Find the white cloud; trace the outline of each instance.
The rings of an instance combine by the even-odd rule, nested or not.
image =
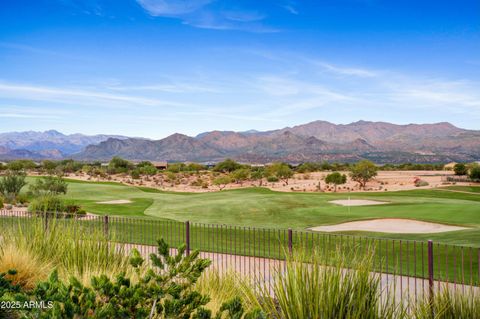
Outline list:
[[[198,28],[218,30],[238,30],[257,33],[265,33],[278,32],[278,29],[273,28],[263,25],[262,21],[267,17],[258,11],[241,9],[236,6],[226,4],[222,4],[222,9],[210,9],[209,5],[213,4],[216,0],[137,0],[138,4],[144,8],[149,15],[156,17],[167,17],[179,19],[183,24]]]
[[[374,77],[378,75],[376,72],[371,70],[359,68],[354,68],[342,67],[331,64],[329,63],[316,61],[312,63],[316,64],[315,65],[319,66],[325,70],[335,74],[342,75],[361,77]]]
[[[68,103],[72,105],[87,104],[103,107],[136,106],[134,105],[151,106],[162,106],[183,105],[178,103],[145,97],[111,93],[93,90],[77,89],[52,87],[28,85],[3,83],[0,82],[0,98],[10,98],[24,100],[34,100],[58,102]]]
[[[194,12],[203,7],[209,4],[215,0],[136,0],[150,15],[155,16],[176,16],[183,15]]]

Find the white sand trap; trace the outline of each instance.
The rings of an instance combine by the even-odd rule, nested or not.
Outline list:
[[[414,220],[406,219],[391,219],[378,219],[359,221],[348,222],[340,224],[325,226],[319,226],[310,228],[310,230],[328,232],[351,231],[367,231],[372,232],[395,233],[436,233],[468,229],[464,227],[453,226],[435,223]]]
[[[363,200],[355,199],[347,200],[349,199],[345,200],[337,200],[329,201],[329,203],[335,204],[343,206],[358,206],[377,205],[388,204],[388,202],[375,201],[371,200]]]
[[[110,201],[97,202],[97,204],[113,204],[111,205],[120,204],[128,204],[133,202],[129,200],[112,200]]]

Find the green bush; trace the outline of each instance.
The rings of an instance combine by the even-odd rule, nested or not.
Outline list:
[[[43,213],[50,212],[48,213],[54,212],[56,213],[65,211],[65,206],[62,200],[56,196],[50,195],[43,195],[38,197],[31,201],[29,206],[28,211],[32,213]]]
[[[199,251],[193,252],[189,255],[185,255],[185,245],[181,246],[175,256],[170,255],[168,245],[162,240],[158,240],[158,253],[150,255],[150,267],[146,271],[142,268],[145,261],[137,250],[133,249],[130,260],[130,265],[137,271],[138,279],[134,280],[121,272],[112,280],[107,275],[93,276],[88,287],[73,276],[67,284],[61,280],[56,270],[52,273],[47,281],[39,283],[30,295],[24,293],[24,299],[35,301],[44,301],[53,302],[53,307],[45,309],[33,309],[24,317],[31,318],[187,318],[207,319],[212,318],[212,312],[204,307],[209,302],[209,297],[196,291],[194,285],[207,267],[211,264],[210,260],[199,258]],[[245,313],[240,298],[233,298],[222,305],[215,318],[234,319],[261,319],[266,317],[258,309],[250,313]],[[14,293],[19,289],[6,280],[4,289],[8,293]]]
[[[278,182],[279,180],[279,178],[275,176],[271,176],[267,177],[267,182],[269,182],[273,183],[274,182]]]
[[[415,186],[418,187],[422,187],[427,186],[430,184],[427,181],[419,179],[420,180],[415,181]]]
[[[2,197],[0,197],[0,209],[3,209],[4,205],[4,202]]]
[[[21,204],[25,204],[29,202],[29,199],[27,195],[25,194],[18,194],[15,199],[16,202]]]

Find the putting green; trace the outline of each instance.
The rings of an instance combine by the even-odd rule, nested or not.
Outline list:
[[[454,192],[442,189],[375,193],[350,193],[351,199],[375,200],[389,203],[384,205],[346,207],[328,203],[333,200],[344,200],[348,198],[347,194],[291,193],[276,192],[261,188],[250,188],[238,190],[206,193],[176,193],[145,189],[112,183],[97,183],[69,181],[69,190],[66,197],[83,205],[92,213],[128,216],[138,216],[207,223],[263,227],[306,229],[314,226],[329,225],[358,220],[380,218],[405,218],[467,227],[471,229],[435,234],[388,234],[357,232],[346,232],[352,234],[358,234],[394,238],[419,239],[432,239],[445,242],[480,246],[480,202],[479,187],[469,187],[464,189],[470,193]],[[97,203],[115,200],[131,200],[133,203],[113,205]],[[454,190],[463,190],[457,186]]]

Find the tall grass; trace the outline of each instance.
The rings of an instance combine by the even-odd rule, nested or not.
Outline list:
[[[33,278],[44,277],[55,268],[59,271],[60,276],[66,279],[74,275],[84,283],[89,285],[89,278],[93,275],[108,274],[117,274],[123,271],[132,271],[129,266],[128,257],[121,245],[112,243],[100,230],[91,228],[82,220],[65,222],[61,220],[52,219],[48,226],[48,230],[45,230],[43,222],[39,220],[31,221],[27,227],[19,227],[5,231],[2,235],[2,239],[0,243],[0,269],[13,268],[17,270],[19,275]]]
[[[209,296],[210,300],[206,307],[212,311],[212,313],[217,313],[220,309],[223,303],[238,297],[242,302],[244,309],[248,312],[254,310],[255,300],[254,287],[247,279],[242,277],[237,273],[233,271],[228,271],[225,273],[221,273],[214,269],[210,269],[202,275],[195,285],[195,290],[205,295]]]
[[[328,266],[324,266],[326,256],[318,252],[309,253],[299,252],[287,257],[286,266],[276,269],[273,284],[274,298],[270,293],[265,284],[259,284],[258,289],[259,293],[256,304],[273,317],[292,319],[315,318],[373,319],[404,318],[405,312],[401,304],[395,304],[392,298],[382,298],[379,275],[372,274],[373,254],[366,255],[358,255],[354,253],[346,255],[338,251],[334,257],[329,259]]]
[[[431,300],[425,296],[420,302],[413,307],[413,317],[416,319],[449,319],[453,318],[470,319],[476,319],[480,318],[480,293],[478,288],[464,292],[459,289],[454,289],[446,287],[443,287],[440,291],[436,292]]]

